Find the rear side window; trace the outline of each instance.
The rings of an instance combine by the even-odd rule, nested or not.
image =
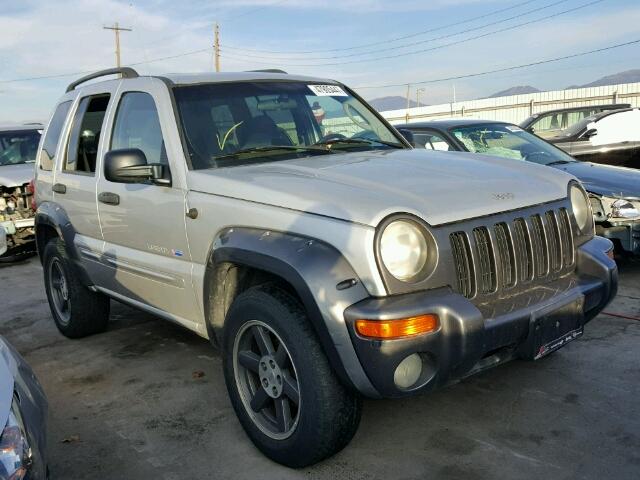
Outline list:
[[[56,109],[46,132],[40,156],[40,169],[47,171],[51,171],[55,164],[55,155],[60,138],[61,133],[72,102],[71,101],[67,101],[60,104]]]
[[[148,163],[160,163],[167,164],[168,162],[156,106],[152,96],[146,93],[138,92],[130,92],[123,95],[119,105],[114,125],[111,146],[111,150],[124,149],[139,149],[145,154]]]
[[[65,171],[93,174],[95,171],[99,142],[104,120],[110,97],[109,95],[100,95],[98,96],[86,97],[82,99],[75,114],[69,140],[66,160],[64,168]]]

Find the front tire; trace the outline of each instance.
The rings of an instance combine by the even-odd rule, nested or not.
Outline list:
[[[49,241],[43,251],[43,259],[45,286],[47,297],[55,324],[61,333],[69,338],[79,338],[105,331],[108,323],[110,307],[109,298],[102,294],[91,291],[79,282],[73,266],[60,239],[56,238]]]
[[[293,296],[273,285],[251,287],[235,299],[227,315],[223,339],[224,354],[223,361],[225,380],[232,404],[243,427],[253,442],[266,456],[279,463],[294,468],[304,467],[320,461],[338,452],[350,442],[359,424],[362,405],[360,396],[342,385],[331,368],[300,303]]]

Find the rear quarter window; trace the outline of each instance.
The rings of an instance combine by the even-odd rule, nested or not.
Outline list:
[[[51,120],[44,137],[42,148],[39,159],[39,169],[47,171],[52,171],[55,164],[55,156],[64,124],[71,105],[73,101],[67,101],[60,104],[56,109]]]

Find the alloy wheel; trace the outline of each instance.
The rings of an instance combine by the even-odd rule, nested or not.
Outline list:
[[[279,335],[264,322],[253,320],[243,325],[235,337],[233,352],[233,359],[236,384],[246,410],[256,426],[266,435],[277,440],[286,439],[293,433],[299,421],[301,405],[300,388],[297,372],[290,353]]]
[[[69,323],[71,315],[71,308],[69,286],[63,267],[59,259],[54,258],[49,265],[49,283],[51,291],[52,302],[59,321],[65,325]]]

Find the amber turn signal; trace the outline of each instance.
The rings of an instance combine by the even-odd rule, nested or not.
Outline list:
[[[381,340],[403,338],[436,331],[439,325],[439,320],[437,315],[433,314],[427,314],[418,316],[400,319],[388,320],[372,320],[360,319],[355,321],[355,327],[358,334],[364,337]]]

